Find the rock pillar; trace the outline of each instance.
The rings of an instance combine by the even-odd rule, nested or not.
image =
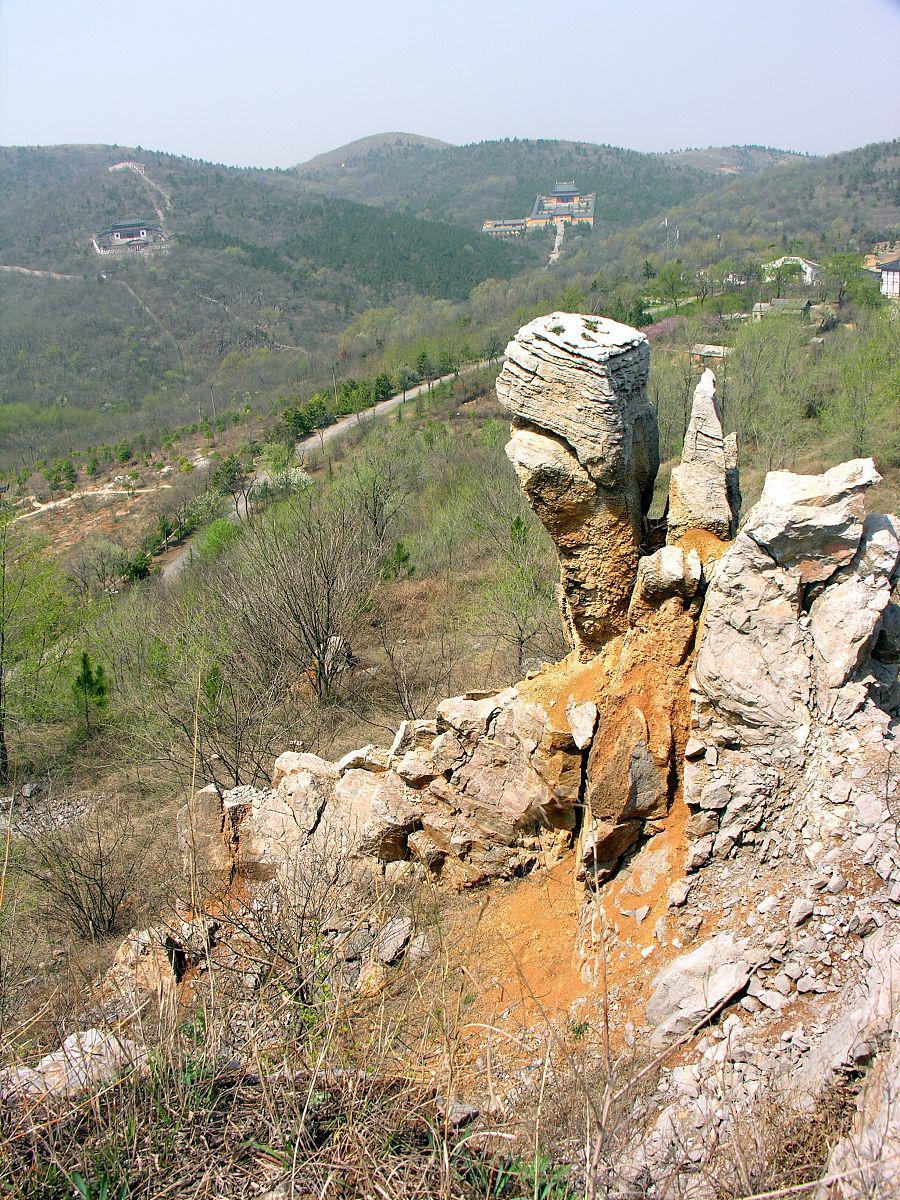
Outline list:
[[[555,312],[525,325],[507,347],[505,364],[497,382],[497,396],[512,415],[512,437],[506,448],[527,498],[556,544],[560,562],[562,615],[570,640],[583,659],[594,655],[610,637],[625,631],[646,516],[659,463],[657,419],[646,393],[649,358],[648,340],[637,330],[604,318]]]

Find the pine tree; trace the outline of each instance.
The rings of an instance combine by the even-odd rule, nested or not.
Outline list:
[[[91,726],[91,713],[105,708],[108,701],[109,689],[102,664],[93,665],[86,651],[81,651],[79,670],[73,682],[73,690],[84,720],[85,729],[89,731]]]

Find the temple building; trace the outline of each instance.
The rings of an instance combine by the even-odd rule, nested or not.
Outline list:
[[[526,231],[526,222],[524,218],[506,219],[486,219],[482,226],[482,232],[505,239],[518,236]]]
[[[560,221],[569,224],[586,224],[593,227],[596,193],[581,193],[573,181],[557,182],[551,194],[537,196],[531,213],[523,218],[498,218],[485,220],[482,226],[482,232],[496,237],[509,238],[518,236],[530,229],[553,225]]]
[[[582,193],[577,189],[574,181],[557,182],[551,194],[537,196],[531,213],[526,219],[526,227],[531,228],[553,224],[559,220],[573,224],[586,224],[593,226],[596,193]]]
[[[97,233],[92,240],[95,251],[99,254],[105,254],[129,251],[144,252],[168,249],[169,237],[160,227],[141,220],[133,219],[126,219],[115,222],[108,228]]]

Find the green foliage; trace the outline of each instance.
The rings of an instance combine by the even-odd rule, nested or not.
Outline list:
[[[670,301],[677,313],[679,300],[688,294],[689,282],[689,277],[681,260],[677,259],[662,266],[657,275],[656,284],[663,299]]]
[[[900,342],[895,315],[888,313],[873,320],[849,346],[837,365],[838,383],[821,404],[821,419],[826,430],[838,437],[845,452],[855,457],[874,454],[881,466],[894,466],[900,463]]]
[[[849,301],[864,308],[872,309],[880,307],[884,302],[880,294],[880,284],[878,276],[863,269],[859,255],[848,253],[836,253],[829,256],[823,264],[826,284],[833,297],[840,306]]]
[[[140,550],[128,563],[125,573],[125,578],[131,583],[136,583],[148,578],[153,567],[151,554],[146,550]]]
[[[577,1189],[567,1168],[555,1163],[546,1154],[536,1154],[531,1160],[502,1155],[487,1158],[473,1154],[464,1142],[457,1152],[453,1166],[456,1172],[486,1200],[522,1200],[527,1197],[531,1200],[573,1200],[584,1192]]]
[[[240,531],[233,521],[223,518],[217,518],[210,523],[198,536],[192,544],[203,561],[211,562],[218,558],[240,538]]]
[[[64,694],[65,658],[57,650],[76,625],[77,613],[74,589],[57,562],[50,557],[42,540],[12,522],[9,512],[0,511],[0,782],[9,782],[11,757],[27,732],[59,717],[68,706]]]
[[[103,664],[92,664],[87,651],[81,651],[78,670],[72,684],[78,710],[85,730],[89,731],[91,727],[91,718],[107,707],[109,696],[109,687],[106,679]]]
[[[416,568],[409,550],[402,541],[398,540],[392,552],[382,560],[381,569],[381,577],[385,580],[413,578]]]
[[[323,202],[303,204],[294,217],[295,234],[281,246],[284,255],[299,265],[323,265],[339,272],[349,272],[386,300],[405,290],[463,300],[477,283],[486,278],[507,278],[535,261],[527,246],[483,238],[477,232],[466,232],[439,219],[422,220],[385,211],[374,214],[371,207],[331,198]]]
[[[127,1181],[117,1182],[105,1173],[95,1180],[89,1181],[77,1172],[73,1172],[71,1176],[71,1182],[74,1187],[79,1200],[126,1200],[130,1193]]]

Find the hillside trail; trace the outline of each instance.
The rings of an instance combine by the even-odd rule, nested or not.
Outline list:
[[[46,278],[63,281],[78,280],[82,278],[81,276],[46,270],[28,268],[16,265],[12,265],[0,264],[0,271],[33,277]]]
[[[76,491],[58,499],[39,503],[34,496],[30,497],[33,507],[12,518],[12,523],[35,518],[50,512],[64,509],[81,500],[104,500],[118,496],[125,496],[132,498],[136,496],[158,492],[163,489],[171,489],[171,483],[159,483],[145,487],[132,487],[121,485],[114,480],[106,483]]]
[[[170,192],[149,176],[143,164],[129,161],[111,165],[108,169],[111,172],[128,170],[149,187],[160,195],[166,212],[171,212],[173,208]],[[154,210],[159,220],[161,228],[165,223],[165,214],[159,204],[154,201]]]
[[[560,219],[555,222],[556,234],[554,245],[548,259],[547,268],[559,259],[564,239],[565,229],[565,222]]]
[[[489,359],[460,368],[459,372],[452,372],[432,381],[422,383],[379,402],[363,412],[348,415],[327,428],[300,440],[294,445],[298,456],[304,457],[311,451],[324,448],[325,444],[366,423],[429,391],[435,386],[491,366]],[[191,546],[190,541],[183,546],[161,567],[160,579],[166,586],[176,580],[190,560]],[[248,514],[247,500],[244,496],[237,509],[230,510],[226,518],[232,523],[245,520]],[[254,478],[254,485],[261,485],[270,482],[269,477],[265,472],[261,472]]]

